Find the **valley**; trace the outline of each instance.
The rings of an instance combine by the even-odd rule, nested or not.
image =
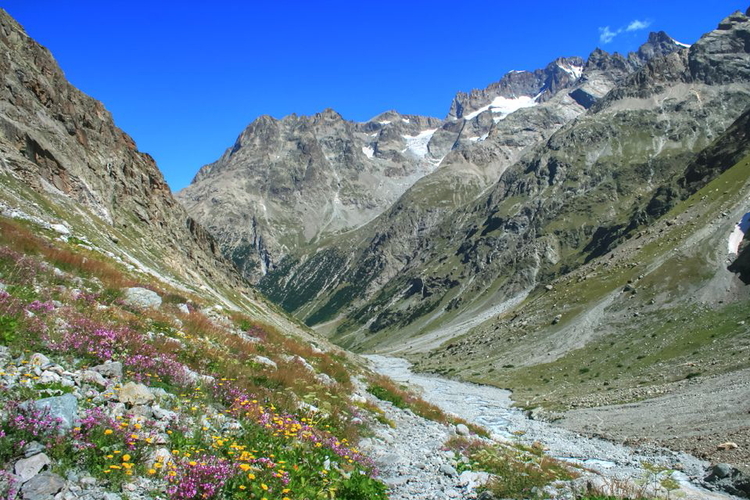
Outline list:
[[[0,75],[0,319],[0,497],[10,500],[427,499],[548,498],[574,500],[722,499],[750,497],[750,223],[750,11],[730,13],[691,46],[660,32],[652,32],[637,50],[624,55],[596,48],[586,57],[560,56],[537,70],[509,72],[481,90],[457,91],[443,119],[388,110],[364,122],[350,121],[331,108],[311,115],[258,116],[215,161],[198,168],[192,183],[174,195],[154,160],[117,126],[103,104],[70,85],[50,51],[32,39],[8,13],[0,9]]]

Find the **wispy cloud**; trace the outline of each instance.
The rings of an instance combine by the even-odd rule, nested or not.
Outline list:
[[[632,21],[627,25],[612,31],[611,26],[599,27],[600,41],[603,44],[608,44],[617,36],[624,32],[632,32],[642,30],[647,28],[651,25],[652,21],[647,19],[643,20],[636,20],[638,19]]]
[[[628,32],[640,30],[648,28],[651,24],[651,20],[633,20],[624,30]]]
[[[600,37],[600,41],[604,44],[611,42],[620,32],[620,30],[613,32],[609,26],[599,27]]]

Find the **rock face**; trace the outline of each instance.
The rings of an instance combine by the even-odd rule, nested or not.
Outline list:
[[[289,250],[321,238],[360,226],[373,219],[392,203],[416,180],[435,169],[438,162],[426,145],[441,123],[438,119],[387,112],[365,123],[348,122],[332,109],[309,117],[293,115],[277,120],[269,116],[261,116],[249,125],[220,159],[200,170],[190,186],[178,193],[178,197],[193,215],[217,237],[224,250],[241,268],[248,277],[258,278],[274,267]]]
[[[189,269],[198,271],[191,279],[238,284],[233,268],[224,260],[210,235],[190,217],[173,197],[162,175],[149,155],[138,151],[133,140],[115,125],[110,114],[101,104],[70,85],[49,51],[28,37],[20,25],[5,12],[0,10],[0,46],[5,55],[0,62],[3,84],[0,89],[0,173],[3,177],[0,189],[8,190],[11,200],[23,195],[19,186],[29,186],[59,206],[60,211],[78,214],[77,225],[92,225],[113,250],[126,249],[129,262],[145,269],[164,273],[187,274]],[[59,226],[69,232],[75,225]]]

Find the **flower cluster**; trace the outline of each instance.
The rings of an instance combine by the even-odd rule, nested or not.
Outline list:
[[[206,499],[215,497],[230,477],[238,473],[232,462],[210,455],[202,455],[196,457],[184,458],[174,465],[167,475],[169,484],[167,492],[172,500],[191,500],[201,498]]]

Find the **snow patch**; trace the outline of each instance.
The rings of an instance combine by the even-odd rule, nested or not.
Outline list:
[[[391,121],[389,120],[385,120],[377,122],[380,123],[382,125],[387,125],[391,123]]]
[[[575,80],[581,77],[583,70],[583,66],[574,65],[570,65],[565,63],[558,63],[557,66],[561,69],[567,73]]]
[[[428,155],[428,151],[427,147],[430,140],[437,129],[429,129],[421,132],[415,136],[411,136],[403,135],[402,137],[405,139],[407,147],[404,151],[411,151],[416,156],[422,158]]]
[[[369,158],[373,158],[374,154],[374,149],[371,147],[367,146],[363,146],[362,148],[362,152]]]
[[[406,118],[402,118],[402,120],[403,122],[408,124],[410,123],[410,119]]]
[[[750,227],[750,213],[748,211],[736,225],[728,240],[728,253],[736,255],[739,253],[739,247],[747,231]]]
[[[685,48],[690,48],[691,46],[690,44],[686,44],[673,39],[672,38],[672,42],[676,45]]]
[[[489,105],[482,107],[467,115],[463,116],[463,119],[470,120],[477,116],[481,113],[488,110],[500,116],[493,117],[496,121],[501,120],[519,109],[533,106],[537,104],[535,97],[525,96],[521,96],[513,98],[508,98],[497,95]]]

